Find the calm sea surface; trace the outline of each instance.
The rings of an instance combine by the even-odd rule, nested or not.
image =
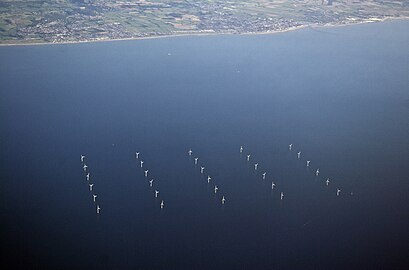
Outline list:
[[[4,264],[11,268],[64,269],[407,269],[409,242],[409,20],[342,27],[309,29],[272,35],[234,36],[230,35],[178,37],[146,40],[59,45],[0,47],[0,188],[1,240]],[[87,182],[80,158],[84,153],[91,179]],[[96,214],[96,204],[101,207],[100,215]],[[138,161],[135,157],[135,151],[141,152]],[[155,189],[160,191],[157,199],[154,195]],[[91,193],[88,183],[95,184]],[[149,170],[147,178],[142,170]],[[95,204],[91,194],[97,195]],[[153,188],[148,184],[153,177]],[[187,153],[192,148],[192,157]]]

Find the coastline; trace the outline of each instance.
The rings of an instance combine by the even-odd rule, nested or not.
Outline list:
[[[179,37],[200,36],[204,36],[231,35],[240,35],[244,36],[251,35],[265,35],[276,34],[299,30],[306,28],[312,27],[317,28],[330,28],[335,27],[350,26],[362,24],[375,23],[379,23],[388,21],[401,20],[409,20],[409,17],[390,17],[381,19],[377,18],[370,18],[366,20],[362,21],[354,21],[338,23],[318,24],[307,24],[276,31],[267,31],[242,33],[226,32],[218,32],[206,31],[200,32],[182,33],[163,35],[140,37],[125,38],[113,39],[104,39],[86,40],[74,41],[56,42],[52,42],[14,43],[0,43],[0,47],[19,46],[30,46],[53,45],[61,45],[78,44],[89,43],[110,42],[123,41],[142,40],[155,39],[166,38]]]

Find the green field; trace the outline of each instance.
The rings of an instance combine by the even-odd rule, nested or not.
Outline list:
[[[209,0],[187,1],[136,0],[122,1],[92,0],[33,0],[29,1],[17,0],[0,0],[0,43],[58,42],[129,38],[190,33],[210,32],[225,33],[251,33],[280,31],[304,25],[342,24],[402,17],[409,17],[409,1],[389,1],[349,0],[335,1],[311,0],[269,1],[265,0],[251,1],[232,0],[228,1]]]

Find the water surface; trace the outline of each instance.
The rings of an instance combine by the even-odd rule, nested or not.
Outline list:
[[[72,269],[404,269],[408,264],[409,214],[409,125],[409,21],[380,23],[332,28],[307,29],[272,35],[237,36],[233,35],[180,37],[144,40],[80,44],[0,47],[0,114],[1,128],[0,149],[2,242],[9,267]],[[85,154],[101,213],[97,215],[80,160],[80,154]],[[152,189],[133,155],[140,150],[140,157],[154,182]],[[197,166],[187,153],[190,147],[199,159]],[[161,190],[158,199],[154,197],[154,188]],[[158,207],[162,198],[166,204],[164,210]],[[214,183],[220,188],[217,194],[213,192]],[[304,165],[307,159],[312,161],[309,169]],[[321,170],[318,178],[314,174],[317,167]],[[200,166],[205,166],[205,173],[200,175]],[[276,183],[275,191],[271,190],[271,181]],[[328,177],[332,180],[327,188],[325,181]],[[223,194],[227,204],[220,205]],[[259,163],[258,171],[254,171],[254,163]],[[210,185],[206,180],[208,174],[212,177]],[[340,196],[336,196],[336,188],[341,188]],[[246,154],[251,154],[250,162],[246,161]],[[241,144],[245,152],[238,153]],[[267,172],[265,181],[260,175]]]

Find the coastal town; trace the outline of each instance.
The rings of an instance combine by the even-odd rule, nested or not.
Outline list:
[[[207,0],[191,1],[130,0],[126,1],[82,0],[37,1],[5,0],[0,4],[0,44],[54,43],[155,37],[169,35],[221,33],[245,34],[252,33],[266,33],[284,31],[306,26],[315,26],[336,25],[376,21],[394,18],[409,18],[409,4],[404,1],[342,0],[338,1],[326,0],[254,1],[213,1]]]

